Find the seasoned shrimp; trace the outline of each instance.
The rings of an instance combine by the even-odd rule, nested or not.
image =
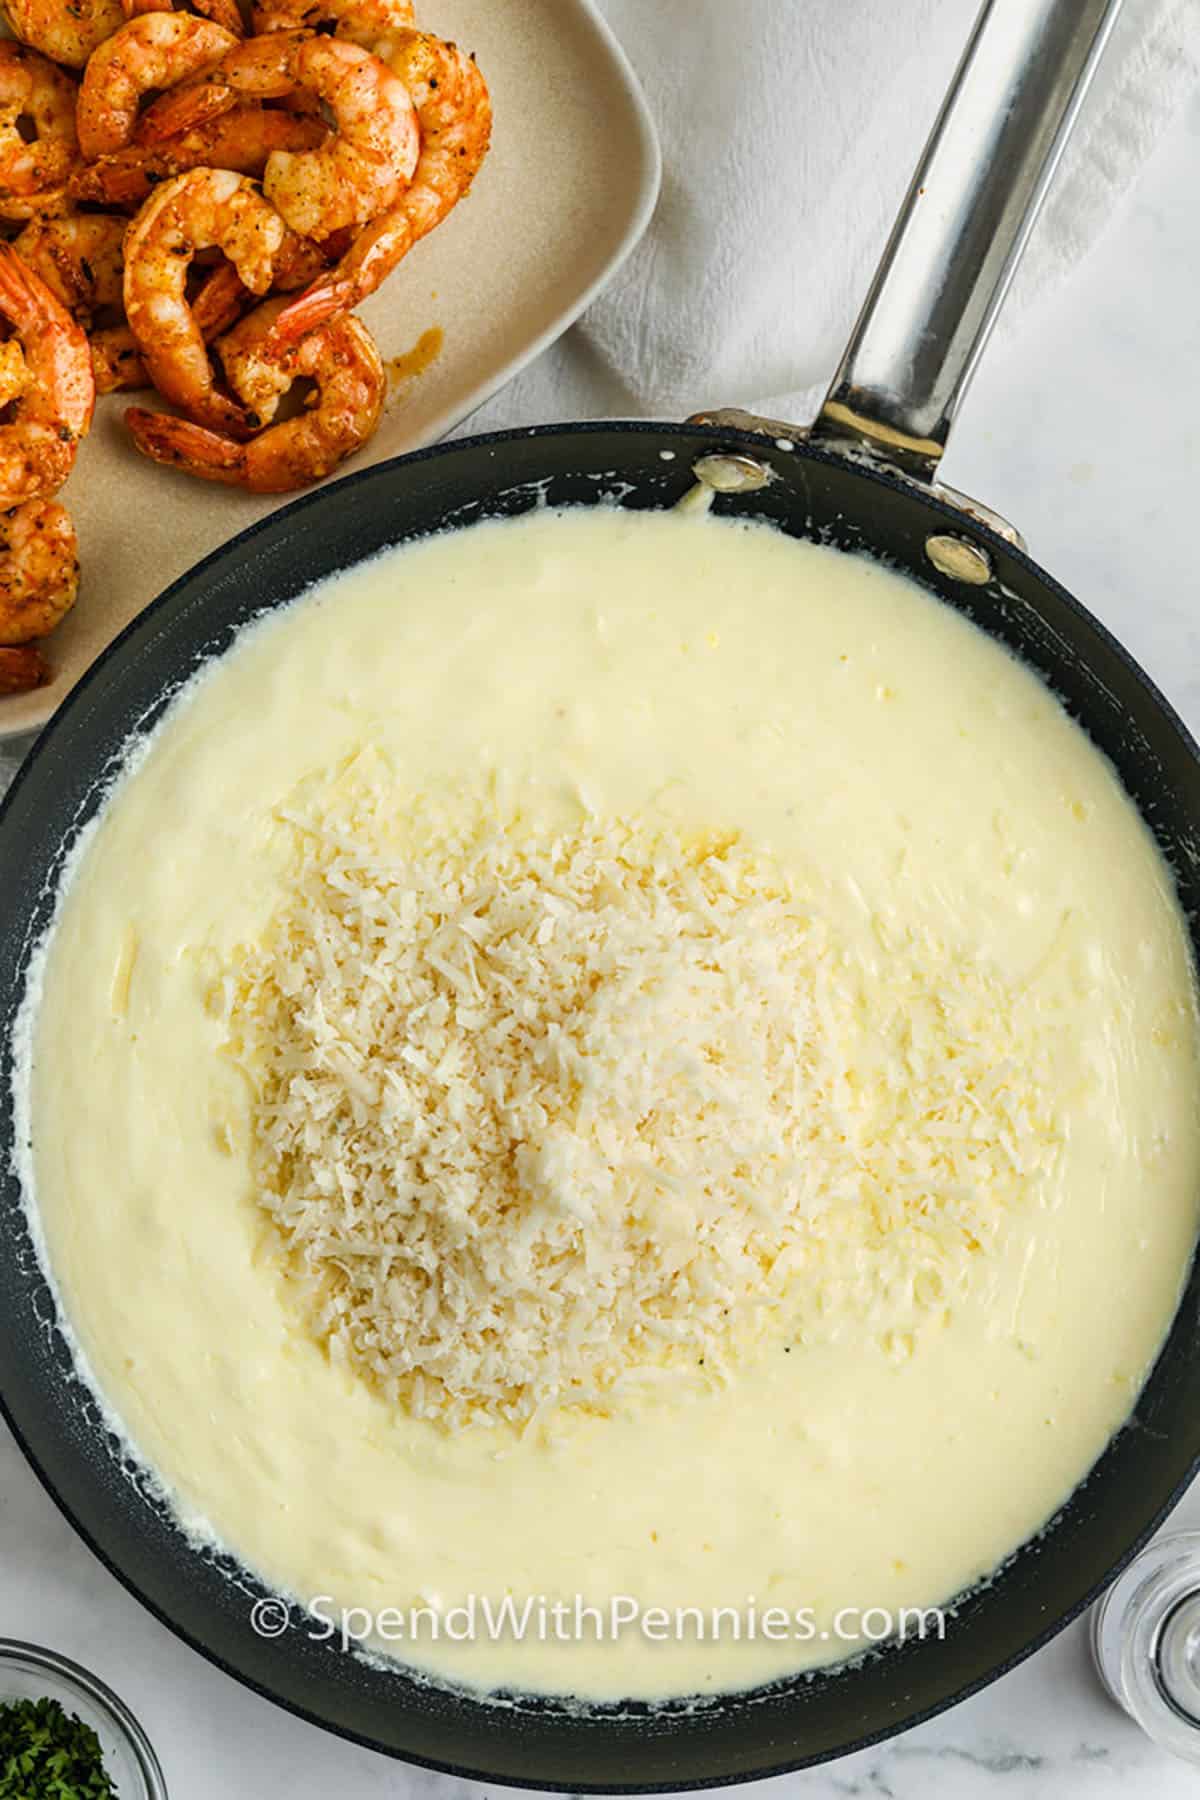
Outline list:
[[[13,249],[41,278],[71,314],[86,328],[98,312],[122,305],[123,243],[129,220],[120,215],[82,212],[69,206],[62,211],[37,216],[13,241]]]
[[[247,302],[254,297],[231,262],[223,262],[206,275],[191,304],[193,322],[207,344],[229,331],[241,315]]]
[[[116,206],[138,206],[158,183],[193,168],[207,166],[261,177],[270,156],[275,150],[302,151],[317,147],[329,137],[328,128],[320,117],[266,109],[254,103],[248,103],[152,148],[133,145],[79,167],[70,180],[69,191],[76,200]]]
[[[87,331],[97,395],[151,385],[137,342],[123,318],[123,244],[129,222],[124,216],[73,211],[34,219],[13,242],[13,247]],[[249,294],[233,266],[225,262],[208,273],[190,304],[194,321],[205,343],[228,330],[238,319]],[[0,360],[10,350],[22,355],[16,339],[0,346]],[[307,281],[315,271],[311,255],[301,264]],[[97,316],[113,315],[113,322],[97,325]],[[4,370],[0,367],[0,394],[4,386]]]
[[[136,339],[127,325],[114,325],[91,331],[88,335],[97,395],[148,387],[152,384]],[[230,329],[239,317],[245,301],[251,297],[232,265],[224,262],[207,277],[191,303],[192,320],[206,345]]]
[[[69,175],[80,158],[75,119],[77,88],[72,78],[37,51],[10,40],[0,41],[0,218],[26,219],[61,196]]]
[[[283,221],[250,180],[227,170],[196,169],[168,181],[150,198],[130,226],[126,237],[124,291],[126,317],[159,393],[200,423],[228,431],[244,432],[253,426],[242,407],[217,391],[206,347],[187,297],[187,280],[192,258],[201,249],[220,248],[250,292],[264,295],[271,286],[275,264],[287,233]]]
[[[39,500],[27,502],[0,516],[0,643],[19,646],[48,635],[74,604],[78,591],[79,567],[75,530],[64,507],[57,503]]]
[[[468,191],[489,147],[493,112],[487,86],[473,60],[454,45],[413,30],[405,30],[375,46],[414,97],[421,136],[421,150],[413,180],[396,205],[366,226],[337,265],[281,310],[263,347],[264,357],[273,358],[332,316],[358,305],[379,287],[417,241],[433,230]]]
[[[217,23],[236,37],[244,36],[244,23],[237,0],[189,0],[195,12]],[[173,0],[121,0],[125,20],[150,12],[177,10]]]
[[[377,426],[385,397],[386,379],[380,355],[366,327],[353,315],[343,315],[309,337],[290,354],[286,366],[287,380],[311,379],[317,390],[306,412],[269,427],[247,442],[237,443],[184,421],[134,407],[125,416],[137,447],[146,456],[204,479],[242,486],[259,493],[284,493],[320,480],[368,441]],[[236,328],[239,348],[247,350],[254,336],[267,330],[281,302],[272,300]]]
[[[281,400],[297,376],[289,358],[268,362],[259,355],[260,345],[282,302],[273,302],[259,308],[236,324],[232,318],[221,330],[212,332],[228,385],[260,426],[272,422]],[[313,245],[294,237],[287,242],[276,263],[275,287],[289,289],[306,285],[313,278]]]
[[[121,316],[123,308],[123,241],[129,221],[121,215],[84,213],[70,207],[63,212],[44,215],[30,222],[12,243],[14,249],[86,331],[97,395],[109,392],[118,386],[147,385],[138,353],[126,326],[120,323],[93,329],[97,314],[112,313]]]
[[[88,342],[97,397],[114,392],[142,389],[151,385],[138,345],[127,325],[99,328],[88,333]]]
[[[30,691],[49,682],[50,668],[34,643],[20,646],[0,646],[0,697]]]
[[[229,332],[254,296],[241,280],[232,264],[225,263],[214,270],[191,302],[192,318],[206,345]],[[268,423],[293,379],[274,363],[261,363],[248,346],[237,362],[239,379],[229,383],[256,425]],[[330,263],[322,248],[289,233],[275,261],[273,286],[283,294],[306,286]],[[97,392],[110,392],[117,386],[129,388],[150,385],[148,376],[137,379],[139,370],[122,358],[121,368],[97,368]],[[230,380],[230,356],[222,345],[222,362]],[[112,349],[120,354],[125,348],[114,341]],[[96,336],[90,339],[96,364]]]
[[[117,215],[81,213],[72,208],[60,214],[46,214],[30,222],[13,242],[13,248],[38,275],[87,333],[97,395],[110,392],[116,387],[147,385],[137,350],[124,324],[92,329],[97,314],[122,309],[123,242],[128,220]],[[20,349],[15,339],[3,347]]]
[[[267,0],[253,9],[253,21],[255,33],[270,33],[302,28],[333,29],[336,35],[370,50],[384,34],[413,24],[413,7],[409,0]]]
[[[13,241],[13,249],[34,270],[87,333],[97,395],[111,392],[115,386],[146,385],[138,354],[127,328],[122,323],[93,329],[97,313],[121,313],[123,282],[123,241],[129,220],[119,215],[82,213],[73,209],[36,218]]]
[[[94,50],[118,29],[123,19],[121,0],[4,0],[4,10],[12,30],[21,41],[56,62],[77,69],[83,67]]]
[[[362,224],[393,205],[413,175],[419,152],[417,120],[408,88],[376,55],[348,41],[296,30],[252,38],[230,54],[203,80],[157,101],[142,121],[142,141],[151,143],[231,107],[239,95],[261,99],[280,98],[301,90],[315,96],[328,107],[335,124],[330,141],[315,150],[295,153],[276,150],[267,161],[263,183],[264,193],[293,230],[320,243],[338,231]]]
[[[116,151],[133,142],[141,102],[151,90],[170,88],[213,67],[238,41],[235,35],[211,21],[188,13],[155,12],[143,13],[129,20],[92,54],[85,70],[77,107],[78,140],[83,156],[90,160]]]
[[[291,386],[293,377],[277,363],[265,363],[255,355],[262,327],[242,338],[230,333],[248,301],[254,298],[230,263],[215,269],[192,302],[192,316],[207,345],[221,337],[219,348],[227,381],[257,426],[271,422],[282,394]],[[307,286],[331,262],[323,247],[290,233],[284,240],[274,265],[273,288],[285,294]]]
[[[24,264],[10,245],[0,244],[0,314],[10,323],[22,349],[28,380],[10,407],[11,417],[0,426],[0,508],[9,509],[28,500],[49,498],[65,481],[91,420],[95,391],[89,351],[84,333],[44,282]]]
[[[0,343],[0,407],[6,407],[18,398],[26,390],[30,377],[19,339],[11,338]]]

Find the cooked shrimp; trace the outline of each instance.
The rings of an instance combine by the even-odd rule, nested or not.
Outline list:
[[[0,645],[0,697],[30,691],[49,682],[50,668],[34,643],[17,647]]]
[[[193,318],[207,344],[220,337],[219,350],[228,383],[258,425],[271,422],[280,400],[294,379],[278,362],[267,363],[257,356],[257,346],[262,333],[261,325],[243,338],[231,332],[247,300],[253,298],[230,263],[214,271],[192,304]],[[305,287],[330,263],[323,247],[289,233],[275,261],[273,287],[283,294]]]
[[[279,307],[278,301],[259,308],[238,323],[231,319],[222,332],[212,333],[219,340],[216,346],[228,385],[259,425],[269,424],[274,417],[280,401],[296,377],[289,360],[266,362],[259,354],[259,346]],[[276,266],[276,286],[302,286],[312,279],[311,248],[304,240],[292,239],[291,243],[299,247],[298,253],[291,255],[282,254]]]
[[[128,326],[123,324],[92,330],[88,335],[97,395],[148,387],[152,384],[137,342]],[[246,300],[252,297],[230,263],[220,265],[207,277],[191,303],[193,322],[207,345],[235,324]]]
[[[26,219],[60,195],[79,157],[75,118],[77,90],[74,80],[37,51],[10,40],[0,41],[0,218]]]
[[[131,225],[126,238],[124,292],[126,316],[155,385],[164,397],[199,422],[226,431],[243,432],[253,425],[240,405],[217,392],[207,351],[187,296],[187,278],[193,255],[205,248],[221,249],[251,293],[265,294],[271,285],[276,260],[287,233],[283,221],[249,179],[228,171],[196,169],[168,181],[150,198]]]
[[[136,346],[123,323],[92,329],[97,314],[122,310],[123,241],[129,220],[118,215],[81,213],[72,208],[60,214],[48,214],[31,221],[13,242],[13,248],[39,276],[87,333],[97,395],[109,392],[118,387],[147,385]],[[19,349],[15,339],[8,344]]]
[[[261,177],[270,155],[277,150],[302,151],[314,148],[329,138],[328,128],[320,117],[266,109],[254,103],[248,103],[150,149],[135,144],[77,168],[68,186],[75,199],[107,205],[132,206],[140,204],[158,183],[193,168],[209,166]]]
[[[206,275],[191,304],[193,322],[207,344],[230,330],[241,315],[247,302],[254,297],[231,262],[223,262]]]
[[[217,23],[236,37],[244,36],[244,23],[237,0],[190,0],[195,12]],[[126,20],[149,12],[177,10],[173,0],[122,0],[122,9]]]
[[[25,644],[49,634],[74,604],[78,590],[79,566],[75,531],[65,508],[57,502],[29,501],[0,516],[0,641],[10,646]]]
[[[130,221],[119,215],[71,211],[33,220],[13,242],[13,247],[87,331],[97,395],[151,385],[136,340],[123,319],[123,242]],[[190,304],[194,322],[206,344],[230,328],[239,317],[249,293],[232,265],[224,263],[207,275]],[[10,350],[22,355],[16,339],[0,346],[0,364]],[[115,315],[114,322],[96,326],[96,317],[105,314]],[[313,260],[310,256],[303,265],[306,279],[312,279]],[[4,369],[0,366],[0,396],[4,391]]]
[[[139,14],[122,25],[89,59],[78,98],[77,121],[80,150],[88,160],[117,151],[133,141],[141,102],[151,90],[170,88],[213,67],[238,41],[235,35],[211,21],[186,13],[157,12]]]
[[[311,379],[317,388],[306,412],[269,427],[247,442],[238,443],[179,419],[130,407],[125,416],[138,450],[153,459],[204,479],[242,486],[259,493],[282,493],[319,481],[369,440],[379,421],[387,382],[378,350],[366,327],[354,316],[345,314],[311,335],[290,354],[285,368],[288,381]],[[255,334],[268,329],[280,301],[270,301],[236,329],[243,350]]]
[[[97,313],[119,310],[122,304],[123,240],[129,220],[117,215],[80,213],[72,209],[62,213],[45,215],[30,222],[13,242],[13,248],[39,276],[87,333],[97,395],[107,393],[117,386],[144,385],[144,379],[135,381],[137,352],[127,328],[120,324],[92,330]],[[117,379],[118,368],[130,381]]]
[[[21,396],[27,386],[30,378],[20,341],[14,337],[0,343],[0,407],[6,407]]]
[[[81,212],[70,206],[59,212],[44,214],[31,221],[12,242],[24,262],[36,272],[66,308],[86,328],[97,312],[122,305],[123,243],[129,220],[120,215]]]
[[[298,153],[276,151],[267,159],[263,192],[294,231],[319,242],[346,228],[360,225],[392,206],[413,175],[420,149],[416,117],[407,86],[380,59],[360,46],[335,38],[296,31],[254,37],[224,58],[206,79],[157,101],[143,120],[142,139],[149,144],[232,106],[239,95],[262,99],[283,97],[298,91],[313,94],[330,109],[335,132],[322,147]]]
[[[94,50],[118,29],[123,19],[121,0],[4,0],[4,10],[12,30],[21,41],[58,63],[74,68],[82,68]]]
[[[29,500],[49,498],[66,479],[91,420],[95,391],[90,358],[84,333],[44,282],[24,264],[10,245],[0,244],[0,314],[10,323],[22,349],[28,380],[10,407],[11,417],[0,426],[0,508],[11,508]]]
[[[454,45],[410,29],[378,44],[376,49],[409,90],[416,106],[422,146],[413,181],[394,207],[368,224],[336,266],[280,311],[262,351],[268,358],[277,356],[327,319],[357,305],[373,293],[416,243],[434,229],[469,189],[490,145],[492,111],[487,86],[473,60]]]
[[[152,385],[136,341],[126,324],[101,328],[88,333],[88,342],[97,397],[114,392],[142,389]]]
[[[413,24],[413,7],[409,0],[266,0],[254,8],[253,21],[255,33],[268,33],[303,28],[320,30],[332,28],[336,35],[370,50],[384,34]]]

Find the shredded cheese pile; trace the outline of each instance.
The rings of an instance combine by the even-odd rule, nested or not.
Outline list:
[[[229,1051],[252,1079],[252,1173],[308,1322],[331,1356],[369,1377],[396,1406],[451,1427],[480,1420],[525,1423],[558,1405],[611,1409],[627,1384],[681,1372],[719,1382],[735,1354],[771,1321],[795,1342],[820,1341],[864,1322],[893,1350],[915,1319],[939,1306],[1052,1162],[1056,1132],[1038,1096],[1050,1064],[1021,1000],[993,971],[935,941],[875,933],[870,949],[842,947],[782,873],[735,838],[695,842],[634,822],[588,822],[552,838],[521,827],[398,818],[380,795],[291,822],[297,844],[294,886],[266,941],[240,955],[228,983]]]

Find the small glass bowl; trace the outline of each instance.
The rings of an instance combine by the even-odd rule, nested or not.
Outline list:
[[[48,1698],[58,1700],[67,1714],[76,1716],[96,1731],[118,1800],[167,1800],[167,1790],[159,1761],[141,1725],[117,1695],[87,1670],[54,1652],[19,1641],[0,1639],[0,1704],[17,1700]]]

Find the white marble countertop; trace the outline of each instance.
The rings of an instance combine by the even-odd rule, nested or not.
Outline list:
[[[1170,133],[1100,246],[1060,293],[1025,323],[1020,343],[1004,342],[990,352],[959,428],[948,479],[1018,522],[1032,550],[1098,613],[1141,661],[1195,730],[1200,731],[1200,584],[1196,573],[1200,320],[1195,277],[1200,265],[1200,102],[1198,97]],[[0,1633],[51,1645],[98,1669],[140,1714],[162,1756],[173,1800],[237,1800],[238,1796],[286,1794],[293,1800],[363,1800],[384,1794],[445,1800],[480,1789],[398,1765],[340,1742],[266,1704],[206,1664],[140,1609],[76,1539],[0,1429]],[[858,1796],[952,1800],[1096,1800],[1114,1793],[1177,1800],[1200,1792],[1200,1772],[1156,1750],[1104,1697],[1092,1672],[1081,1624],[1005,1679],[937,1721],[871,1752],[770,1785],[797,1800]],[[1200,1489],[1195,1489],[1172,1523],[1200,1525]]]

